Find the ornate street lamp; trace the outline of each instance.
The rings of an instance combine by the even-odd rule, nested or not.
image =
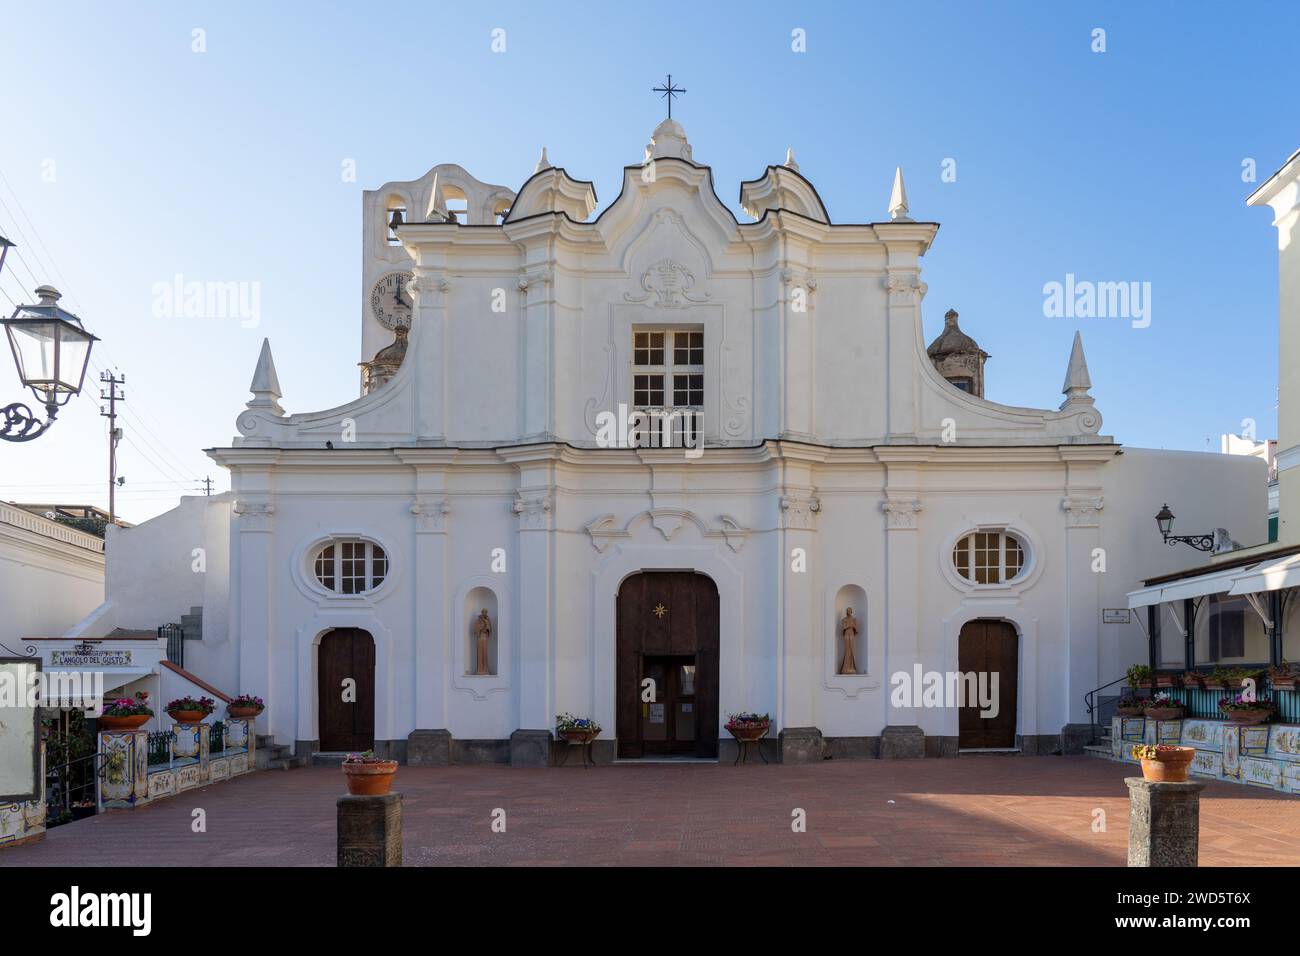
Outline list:
[[[98,338],[84,329],[80,318],[58,306],[59,292],[51,286],[43,285],[35,290],[39,302],[35,305],[19,305],[10,318],[2,320],[22,385],[28,387],[46,410],[46,421],[40,421],[26,404],[15,402],[0,409],[0,439],[17,442],[30,441],[45,433],[55,418],[59,407],[81,392],[92,345]]]
[[[1212,551],[1214,547],[1214,534],[1197,534],[1181,536],[1170,534],[1175,516],[1165,503],[1155,517],[1163,539],[1172,548],[1176,543],[1181,542],[1203,551]]]

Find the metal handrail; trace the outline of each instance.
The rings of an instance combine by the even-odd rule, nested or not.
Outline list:
[[[1091,731],[1091,739],[1094,744],[1098,738],[1098,724],[1096,718],[1096,695],[1102,690],[1107,689],[1127,680],[1127,675],[1093,689],[1084,695],[1084,702],[1090,717]]]
[[[88,787],[92,790],[91,799],[98,803],[97,780],[105,777],[106,769],[104,759],[107,755],[102,752],[96,752],[47,769],[46,776],[46,805],[47,827],[58,823],[49,823],[51,807],[60,808],[66,817],[71,818],[73,792],[85,791]],[[90,769],[89,780],[83,780],[74,786],[68,785],[75,766],[88,764]],[[84,778],[86,774],[84,769],[80,775]],[[67,821],[60,819],[59,823]]]

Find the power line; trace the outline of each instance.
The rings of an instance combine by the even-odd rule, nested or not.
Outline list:
[[[65,292],[79,314],[83,312],[81,303],[72,291],[66,277],[58,267],[13,187],[0,170],[0,178],[12,196],[15,204],[30,229],[35,242],[45,254],[47,260],[43,262],[34,244],[30,246],[32,255],[43,269],[58,279],[65,287]],[[143,410],[138,414],[133,412],[125,416],[139,426],[140,430],[152,436],[162,448],[156,447],[142,435],[142,439],[153,448],[160,459],[169,460],[180,467],[170,469],[175,475],[187,471],[179,455],[167,446],[166,441],[148,426]],[[27,243],[27,235],[1,196],[0,203],[22,239]],[[22,254],[21,246],[12,250],[27,270],[35,286],[40,284],[33,270]],[[105,370],[92,358],[90,364],[103,376]],[[104,355],[107,364],[115,366],[102,345],[99,354]],[[16,309],[17,305],[6,292],[6,297]],[[197,480],[197,476],[192,476],[192,480]]]

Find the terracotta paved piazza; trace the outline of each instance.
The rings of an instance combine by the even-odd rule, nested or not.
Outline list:
[[[1125,865],[1128,794],[1122,780],[1137,767],[1084,757],[967,756],[956,759],[836,761],[812,766],[663,764],[524,770],[500,766],[400,767],[395,788],[404,794],[404,862],[408,865]],[[337,766],[257,773],[131,811],[116,811],[55,829],[40,843],[0,850],[0,865],[334,865],[336,797],[344,788]],[[1300,865],[1300,797],[1211,781],[1202,795],[1201,865]],[[207,833],[191,833],[191,809],[207,810]],[[807,811],[807,833],[791,832],[792,809]],[[507,833],[491,832],[492,811],[506,810]],[[1106,833],[1092,833],[1093,809],[1106,811]]]

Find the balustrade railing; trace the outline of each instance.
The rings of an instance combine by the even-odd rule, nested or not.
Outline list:
[[[173,744],[176,738],[175,733],[168,731],[163,732],[148,733],[148,765],[152,767],[171,763],[173,756]]]

